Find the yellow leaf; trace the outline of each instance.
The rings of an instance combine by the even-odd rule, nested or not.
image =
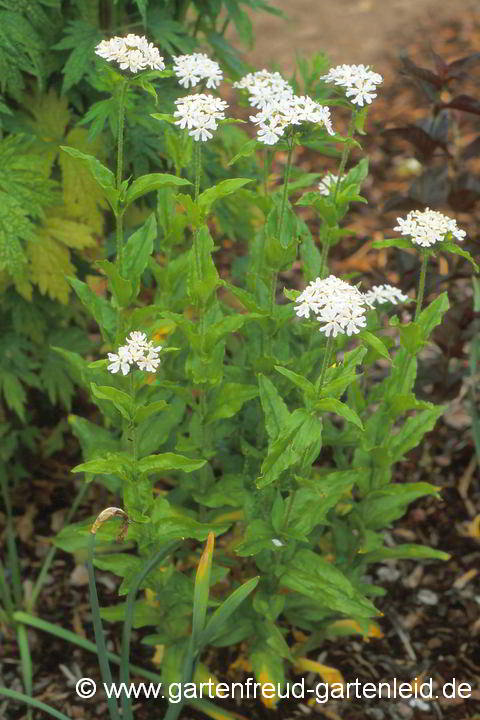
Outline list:
[[[199,662],[196,667],[194,677],[194,683],[211,683],[213,694],[215,691],[215,689],[219,682],[218,678],[214,675],[204,663]]]
[[[80,249],[96,246],[96,241],[92,234],[92,228],[84,223],[55,216],[51,216],[46,219],[44,224],[50,237],[61,243],[71,248]]]
[[[332,637],[343,636],[353,634],[357,634],[364,635],[364,634],[358,622],[351,619],[345,619],[343,620],[339,620],[332,623],[328,626],[327,636]],[[370,622],[368,626],[368,631],[366,636],[364,636],[365,639],[376,638],[382,638],[383,634],[379,626],[375,622]]]
[[[59,163],[62,171],[63,183],[63,196],[66,212],[70,217],[87,223],[95,233],[102,234],[104,222],[103,210],[107,208],[107,201],[99,192],[99,188],[86,167],[77,160],[65,152],[61,152],[59,156]],[[99,159],[103,159],[102,146],[103,140],[99,137],[89,142],[87,131],[82,128],[74,128],[67,134],[64,144],[75,148],[85,153],[93,155]]]
[[[67,304],[70,288],[64,276],[75,274],[75,268],[70,260],[70,254],[68,249],[49,236],[47,231],[43,227],[39,233],[37,240],[27,244],[27,255],[29,259],[30,280],[37,285],[42,294],[48,294],[51,299],[56,300],[63,304]]]
[[[326,684],[330,684],[337,683],[344,684],[344,679],[340,671],[335,668],[327,666],[315,661],[309,659],[305,657],[300,657],[296,659],[294,669],[297,673],[308,672],[313,672],[318,674]]]
[[[65,132],[71,116],[68,106],[68,100],[67,96],[59,97],[53,88],[47,93],[39,93],[33,96],[29,93],[25,96],[24,105],[34,118],[30,124],[37,135],[46,144],[40,152],[45,157],[45,176],[49,177],[53,163],[59,151],[59,145],[63,143]]]

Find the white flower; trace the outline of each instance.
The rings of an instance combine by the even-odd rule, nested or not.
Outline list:
[[[218,126],[217,121],[225,118],[224,111],[229,105],[224,101],[211,95],[201,94],[193,94],[178,99],[174,102],[178,109],[173,114],[177,119],[174,123],[183,129],[187,128],[190,134],[195,140],[205,141],[213,137],[211,130],[216,130]]]
[[[331,190],[334,190],[338,181],[338,176],[332,173],[327,173],[318,184],[318,188],[321,194],[327,196],[329,195]],[[342,174],[341,181],[345,180],[346,174]]]
[[[410,298],[402,293],[400,289],[388,284],[383,284],[378,286],[373,286],[371,290],[367,291],[364,295],[367,303],[372,307],[375,303],[382,304],[389,302],[396,305],[399,302],[409,302]]]
[[[366,325],[366,317],[367,301],[365,296],[357,288],[331,275],[324,279],[317,278],[309,283],[307,287],[297,298],[295,311],[298,317],[309,317],[311,312],[317,315],[317,320],[324,324],[320,329],[328,338],[331,334],[334,338],[339,334],[345,334],[350,335],[359,333]]]
[[[124,375],[128,374],[130,368],[133,361],[129,348],[127,346],[123,346],[118,349],[118,354],[108,353],[108,357],[110,364],[107,370],[114,374],[121,370]]]
[[[437,243],[445,240],[445,236],[450,233],[454,237],[459,240],[463,240],[466,235],[466,232],[458,228],[455,220],[450,218],[435,210],[431,210],[427,207],[424,211],[414,210],[408,213],[407,218],[397,218],[398,225],[394,229],[403,235],[410,236],[412,243],[425,247],[429,247]]]
[[[302,124],[306,122],[324,126],[329,134],[334,134],[330,116],[330,108],[320,105],[307,96],[297,96],[292,94],[279,95],[263,105],[260,111],[255,116],[250,116],[250,120],[259,126],[257,139],[265,144],[274,145],[289,126]]]
[[[95,48],[95,53],[109,62],[114,61],[118,63],[121,69],[128,69],[134,73],[147,68],[161,70],[165,70],[165,63],[159,53],[159,50],[143,36],[141,37],[133,34],[129,34],[125,37],[116,36],[108,40],[101,41]]]
[[[383,82],[383,76],[370,70],[368,66],[362,65],[349,65],[343,64],[331,69],[327,74],[321,77],[325,82],[330,83],[346,88],[346,95],[350,98],[352,103],[362,107],[365,103],[370,104],[375,97],[377,97],[376,86]]]
[[[118,354],[108,353],[108,358],[110,362],[107,369],[113,373],[117,373],[120,369],[124,375],[128,374],[132,365],[136,364],[139,369],[148,372],[155,372],[160,362],[158,355],[163,346],[158,346],[154,347],[152,342],[147,340],[145,333],[137,331],[133,331],[127,339],[127,344],[118,348]]]
[[[191,86],[194,87],[203,79],[207,80],[206,88],[215,88],[219,86],[223,78],[223,73],[218,63],[210,59],[206,54],[200,53],[194,53],[189,55],[173,56],[174,63],[173,68],[175,74],[179,79],[179,84],[187,89]]]
[[[293,95],[293,90],[287,81],[277,72],[270,72],[265,69],[248,74],[239,81],[234,83],[233,87],[240,89],[246,89],[249,93],[249,102],[252,107],[257,107],[262,110],[272,102]]]

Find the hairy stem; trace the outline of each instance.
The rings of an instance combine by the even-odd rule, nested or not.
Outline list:
[[[278,237],[280,241],[284,222],[288,198],[288,188],[292,164],[293,148],[293,140],[289,138],[288,145],[288,153],[284,176],[284,185],[277,232]],[[275,306],[277,279],[277,273],[275,270],[272,274],[270,293],[270,314],[273,315]]]
[[[424,296],[426,275],[428,260],[428,254],[424,251],[423,255],[421,268],[419,282],[418,292],[417,297],[415,317],[415,321],[417,320],[421,311]]]
[[[118,103],[118,126],[117,149],[116,186],[119,191],[122,183],[124,157],[124,135],[125,113],[125,104],[126,94],[128,83],[127,79],[123,81],[119,91]],[[123,214],[120,208],[116,215],[116,240],[117,268],[120,275],[122,274],[123,264]]]
[[[331,358],[334,342],[333,336],[329,336],[328,338],[320,374],[315,384],[315,388],[317,395],[320,394],[321,390],[323,386],[326,373]]]

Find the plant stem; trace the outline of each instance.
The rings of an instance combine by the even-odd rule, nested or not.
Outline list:
[[[106,647],[101,618],[97,591],[96,587],[93,563],[96,535],[94,533],[90,533],[88,549],[88,560],[87,564],[88,572],[90,595],[90,601],[92,612],[92,617],[98,654],[98,658],[103,682],[110,686],[112,685],[112,679]],[[107,698],[107,704],[110,717],[110,720],[120,720],[118,707],[113,696]]]
[[[428,259],[428,254],[424,251],[422,261],[417,298],[415,317],[415,321],[417,320],[421,311],[424,296],[425,286],[426,274]]]
[[[194,144],[194,168],[195,176],[194,180],[195,184],[194,196],[195,204],[198,200],[200,188],[201,172],[202,168],[201,145],[200,141],[196,141]]]
[[[334,344],[334,340],[333,336],[329,336],[328,338],[320,374],[316,382],[315,387],[316,393],[320,394],[324,382],[326,371],[328,367],[330,360]]]
[[[324,276],[325,268],[326,268],[329,249],[329,235],[328,230],[322,244],[321,260],[320,261],[319,276],[321,280]]]
[[[347,163],[351,148],[351,144],[350,141],[353,137],[355,126],[356,114],[356,110],[353,110],[348,129],[347,140],[344,144],[342,152],[342,156],[339,164],[337,181],[335,185],[333,200],[335,203],[341,181]]]
[[[118,109],[118,126],[117,149],[116,188],[119,192],[122,182],[124,158],[124,135],[125,113],[125,105],[126,93],[128,85],[128,81],[124,79],[120,87],[118,100],[119,104]],[[119,208],[116,217],[116,242],[117,264],[117,269],[120,275],[122,274],[123,264],[123,213],[121,208]]]
[[[130,590],[127,599],[123,629],[120,671],[120,682],[125,684],[127,688],[129,684],[129,661],[131,633],[133,624],[135,598],[142,582],[153,569],[179,546],[179,542],[173,541],[166,545],[155,553],[145,564],[144,566],[134,579]],[[122,720],[132,720],[133,717],[130,699],[125,692],[122,696]]]
[[[268,196],[268,181],[270,170],[272,155],[269,149],[266,146],[263,150],[263,178],[264,192],[265,196]]]
[[[288,142],[288,149],[287,162],[284,175],[284,185],[277,232],[279,243],[282,233],[283,227],[288,198],[288,187],[290,176],[292,163],[293,149],[293,140],[290,138]],[[277,273],[275,270],[272,274],[270,293],[270,313],[273,317],[276,297]]]

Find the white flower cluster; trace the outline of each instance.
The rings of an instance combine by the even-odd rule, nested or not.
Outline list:
[[[110,362],[107,370],[114,374],[121,370],[123,375],[127,375],[132,365],[135,363],[140,370],[155,373],[160,362],[158,355],[163,346],[154,347],[152,342],[148,341],[144,333],[134,330],[126,340],[126,345],[119,347],[118,353],[108,353],[108,358]]]
[[[160,54],[158,49],[143,36],[141,37],[133,34],[129,34],[125,37],[121,37],[117,36],[100,42],[95,49],[96,54],[110,62],[111,61],[116,61],[122,70],[128,69],[134,73],[149,68],[159,70],[165,70],[165,64]]]
[[[378,286],[373,286],[372,289],[363,294],[368,305],[374,305],[375,303],[382,304],[389,302],[396,305],[399,302],[408,302],[412,300],[408,296],[403,294],[399,288],[388,284],[383,284]]]
[[[318,187],[320,194],[327,196],[329,195],[332,189],[334,189],[338,181],[338,176],[332,173],[329,173],[319,182]],[[342,182],[345,178],[346,174],[343,174],[341,178]]]
[[[260,109],[264,109],[270,104],[284,97],[293,96],[293,90],[287,81],[277,72],[270,72],[265,69],[248,74],[239,81],[233,84],[233,88],[246,89],[249,93],[249,102],[252,107],[257,107]]]
[[[299,125],[305,122],[323,125],[329,134],[334,134],[330,116],[330,111],[328,107],[321,106],[308,96],[297,96],[293,94],[278,97],[266,105],[257,115],[249,117],[251,121],[259,126],[258,140],[268,145],[275,145],[290,125]]]
[[[307,287],[297,298],[295,311],[297,316],[309,318],[311,312],[315,314],[319,322],[324,323],[320,329],[328,338],[331,334],[335,338],[339,333],[350,335],[359,333],[366,325],[366,319],[367,301],[365,296],[355,287],[332,275],[324,279],[317,278],[309,283]]]
[[[207,88],[215,88],[219,86],[223,78],[223,73],[218,63],[210,59],[206,54],[200,53],[194,53],[180,56],[173,56],[174,63],[173,68],[175,74],[179,79],[179,84],[185,88],[194,87],[202,80],[207,80],[206,85]]]
[[[197,141],[205,141],[213,137],[211,130],[216,130],[218,126],[217,121],[225,118],[224,110],[229,106],[226,102],[209,94],[193,94],[178,99],[174,102],[178,109],[174,112],[174,117],[178,118],[174,123],[183,129],[187,128],[190,135]]]
[[[379,74],[370,70],[368,66],[362,65],[351,65],[343,64],[331,69],[327,74],[321,77],[326,82],[341,86],[346,88],[346,96],[350,98],[351,102],[362,107],[365,103],[370,104],[373,99],[377,97],[376,86],[383,82],[383,77]]]
[[[455,220],[448,217],[437,211],[432,210],[427,207],[424,211],[414,210],[408,213],[407,218],[397,218],[398,225],[394,229],[403,235],[410,236],[412,243],[425,247],[429,247],[437,243],[445,240],[445,236],[449,233],[458,240],[462,240],[466,236],[466,232],[458,228]]]

